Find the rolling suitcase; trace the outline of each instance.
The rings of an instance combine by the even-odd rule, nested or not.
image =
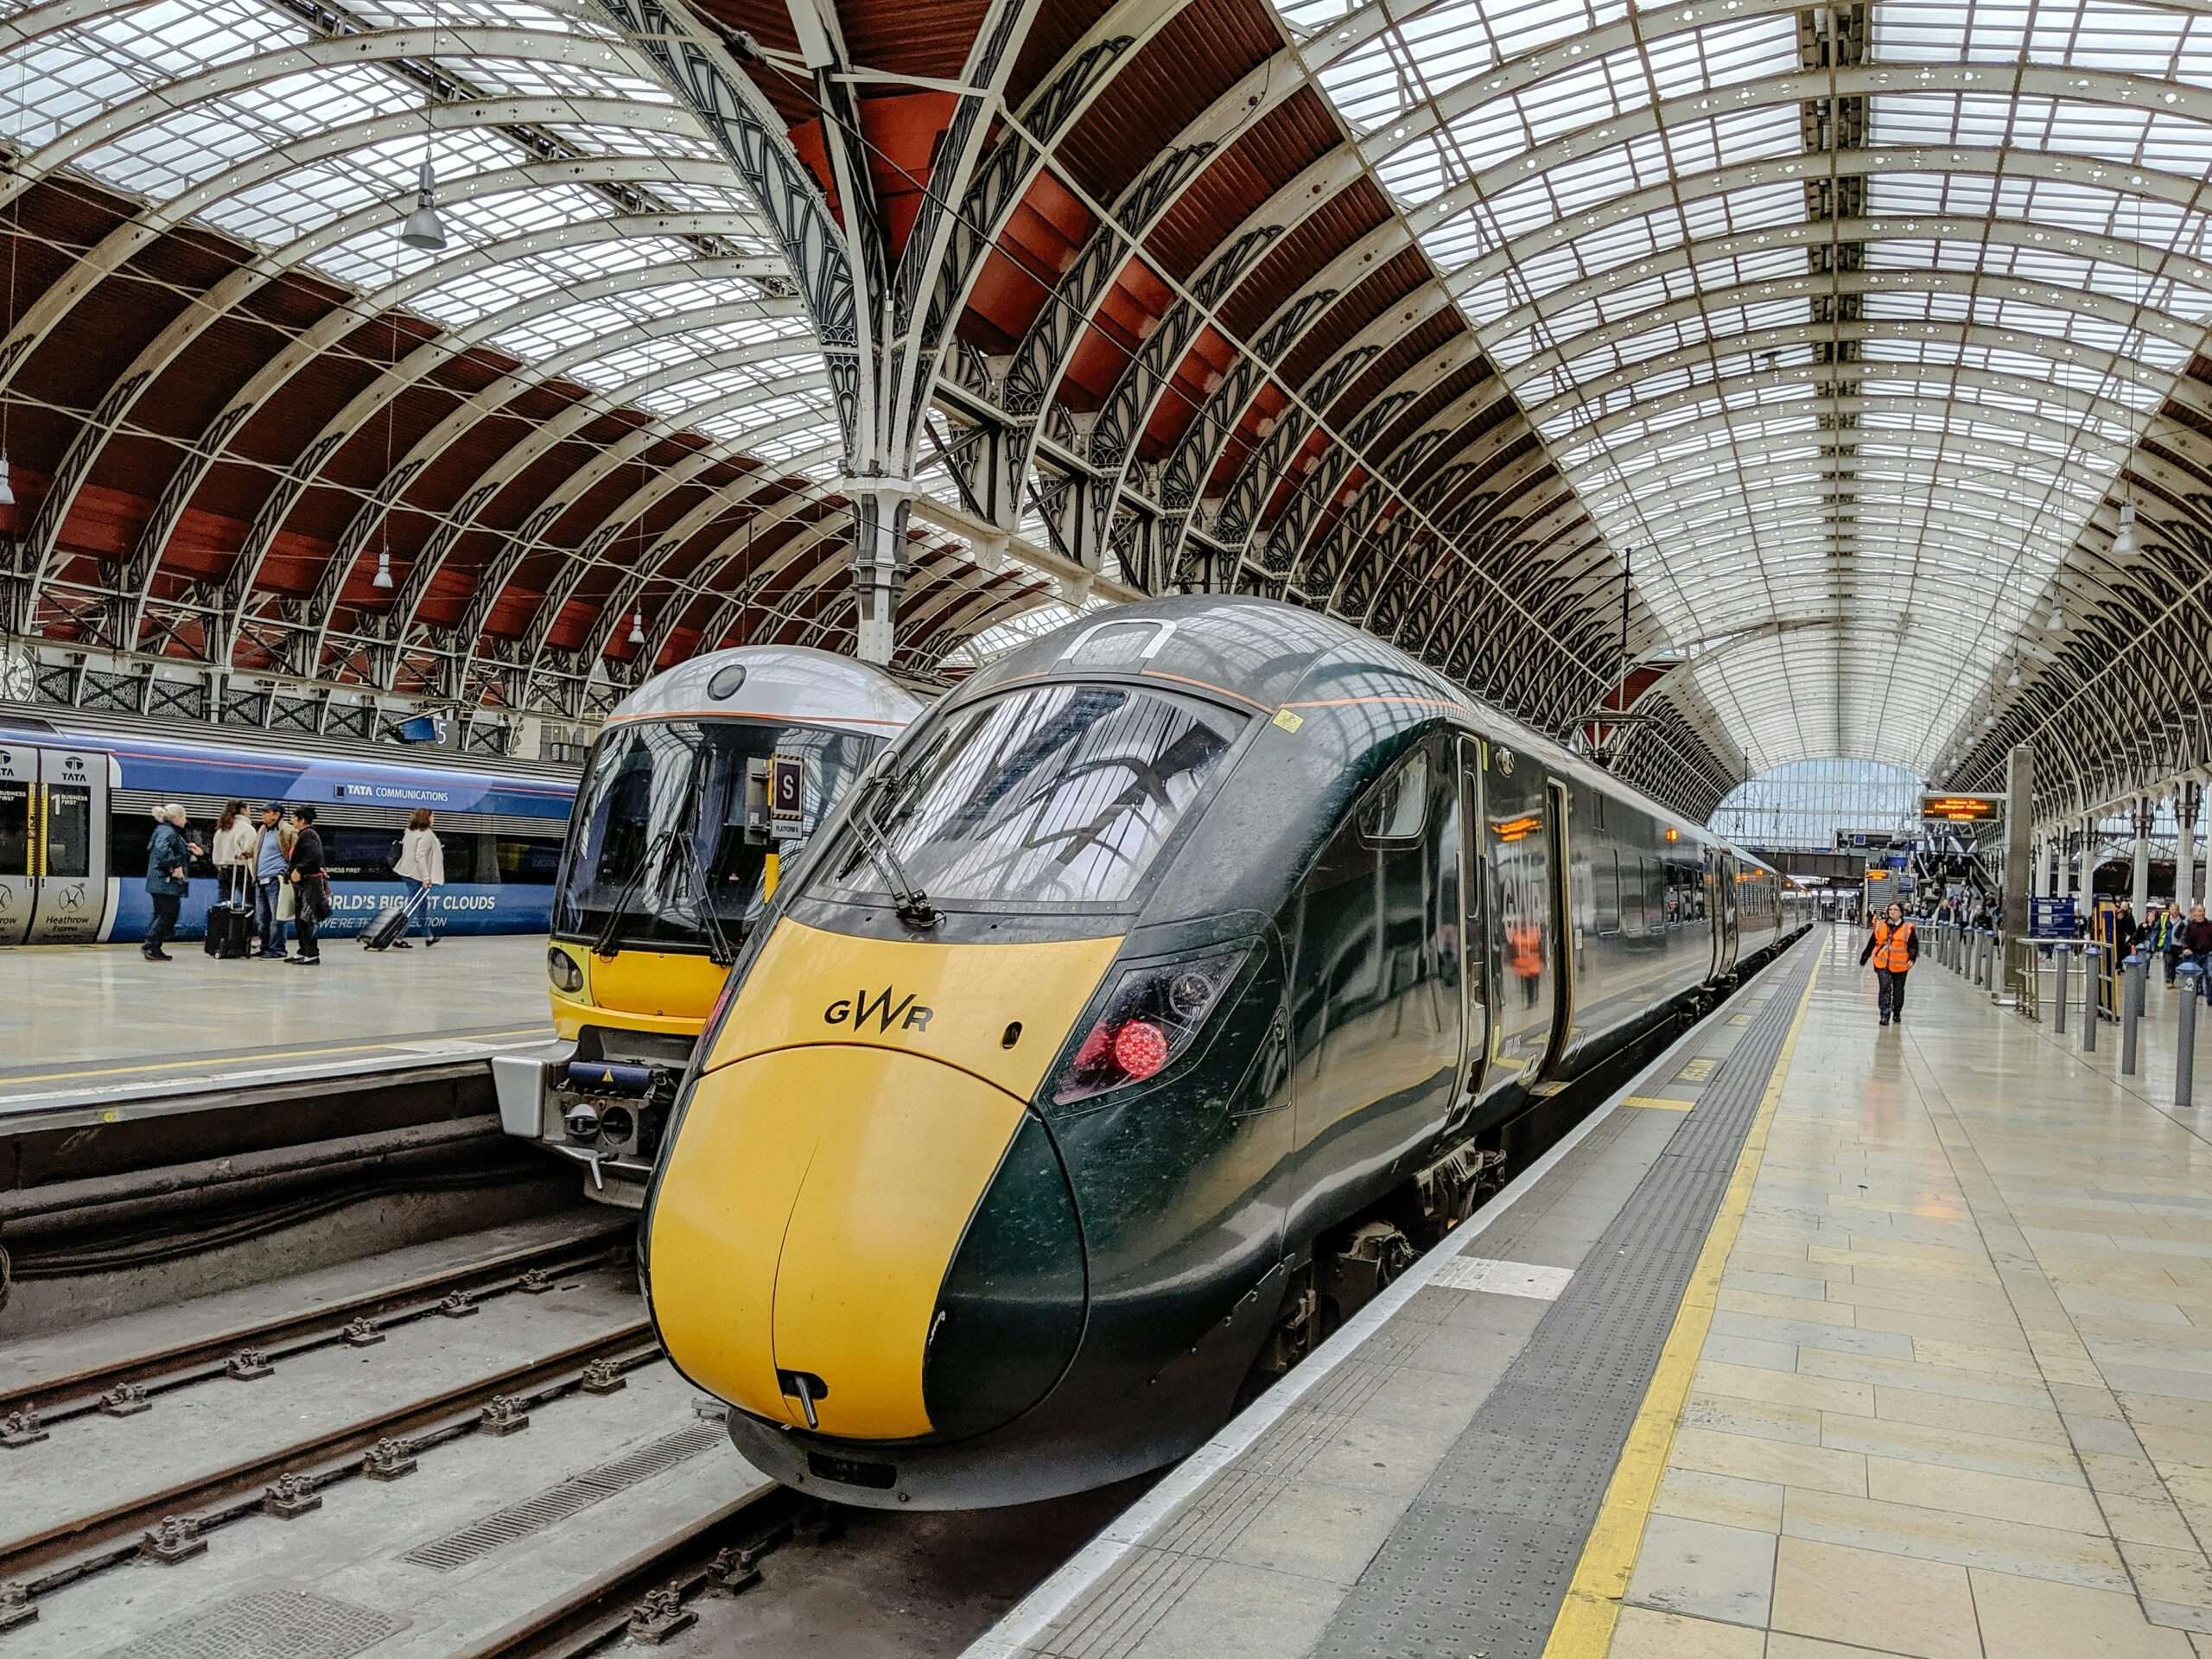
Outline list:
[[[242,960],[249,955],[255,913],[250,905],[235,902],[228,896],[207,909],[203,948],[207,956],[220,960]],[[226,877],[226,887],[230,886],[230,877]]]
[[[423,890],[418,888],[403,905],[384,908],[361,936],[364,949],[372,951],[385,951],[403,935],[410,922]]]

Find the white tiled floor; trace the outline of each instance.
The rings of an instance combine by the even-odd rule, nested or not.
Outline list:
[[[2116,1078],[2117,1035],[2107,1027],[2097,1057],[1999,1008],[1948,971],[1925,962],[1914,976],[1907,1024],[1879,1030],[1855,932],[1832,938],[1611,1650],[1614,1659],[2186,1659],[2212,1649],[2212,1122],[2171,1107],[2172,1010],[2155,988],[2141,1080]]]

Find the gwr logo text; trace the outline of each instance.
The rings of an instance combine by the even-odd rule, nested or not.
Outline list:
[[[878,1033],[887,1033],[896,1022],[900,1029],[925,1030],[934,1013],[931,1007],[918,1004],[913,993],[894,1002],[895,990],[887,987],[877,994],[860,992],[851,998],[840,998],[825,1008],[824,1021],[833,1025],[850,1024],[856,1031],[865,1029],[872,1020]]]

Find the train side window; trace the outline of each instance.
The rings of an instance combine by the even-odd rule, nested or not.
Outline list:
[[[1371,846],[1411,842],[1420,836],[1427,820],[1430,791],[1428,754],[1425,747],[1408,757],[1389,777],[1373,789],[1360,808],[1358,820],[1361,836]]]

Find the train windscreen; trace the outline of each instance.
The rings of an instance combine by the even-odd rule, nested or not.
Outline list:
[[[977,703],[948,719],[880,793],[860,805],[886,832],[897,864],[931,902],[957,906],[1112,904],[1125,901],[1233,742],[1245,717],[1193,699],[1157,695],[1116,683],[1044,686]],[[852,832],[826,867],[824,880],[832,887],[873,893],[880,874],[863,836]]]
[[[807,728],[681,721],[626,725],[609,730],[594,749],[572,822],[573,846],[556,901],[554,931],[620,947],[706,949],[719,942],[734,946],[765,902],[763,877],[768,854],[790,855],[884,745],[881,738]],[[804,764],[804,807],[796,834],[776,837],[758,817],[748,779],[775,755],[799,757]]]

